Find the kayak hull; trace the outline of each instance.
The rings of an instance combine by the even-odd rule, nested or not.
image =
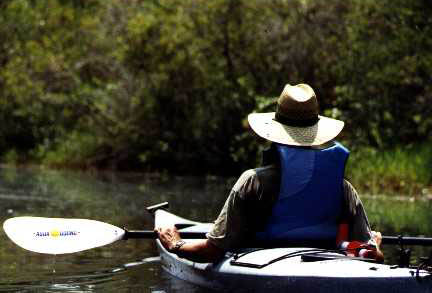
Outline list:
[[[156,243],[160,256],[163,269],[173,276],[200,286],[217,290],[243,292],[262,292],[266,291],[279,292],[399,292],[432,292],[432,278],[428,272],[424,271],[417,272],[416,269],[404,268],[355,260],[335,254],[335,259],[312,261],[306,261],[301,257],[315,252],[314,248],[278,248],[254,250],[249,250],[242,254],[227,253],[220,261],[214,264],[204,263],[197,263],[181,258],[174,254],[170,253],[156,239]],[[156,210],[155,215],[155,226],[159,227],[176,225],[189,226],[180,230],[182,231],[204,232],[210,230],[211,224],[194,222],[177,216],[164,210]],[[266,265],[276,259],[282,257],[282,259]],[[186,241],[200,241],[191,239]]]

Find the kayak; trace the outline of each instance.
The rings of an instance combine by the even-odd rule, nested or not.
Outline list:
[[[427,271],[414,268],[405,268],[355,259],[345,256],[340,253],[316,248],[295,247],[283,248],[268,248],[262,249],[252,248],[239,251],[227,252],[223,258],[216,263],[198,263],[187,260],[167,251],[162,245],[160,241],[156,239],[156,245],[160,255],[162,268],[171,275],[182,280],[204,287],[217,290],[243,292],[309,292],[414,292],[432,292],[432,275]],[[157,209],[155,213],[155,227],[159,227],[176,225],[180,232],[207,232],[212,228],[212,223],[202,223],[189,220],[181,217],[162,209]],[[188,239],[187,241],[198,241],[198,239]]]

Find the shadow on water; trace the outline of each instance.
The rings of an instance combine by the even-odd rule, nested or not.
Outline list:
[[[145,174],[86,173],[35,169],[20,169],[5,167],[0,169],[0,221],[17,216],[37,216],[93,219],[132,229],[153,229],[153,220],[144,207],[168,200],[172,211],[182,216],[199,221],[210,221],[216,218],[234,181],[230,179],[212,178],[172,177],[168,178]],[[135,240],[121,241],[102,247],[78,253],[54,256],[32,253],[19,248],[10,241],[1,228],[0,233],[0,292],[194,292],[208,292],[208,289],[201,289],[172,277],[162,271],[154,243],[150,240]],[[364,200],[373,225],[384,233],[394,235],[396,231],[403,231],[412,235],[431,235],[431,224],[430,206],[429,202],[397,204],[387,200],[381,201],[373,198]],[[394,254],[395,247],[390,247],[385,250],[388,257]],[[416,249],[414,256],[424,254],[426,251]]]

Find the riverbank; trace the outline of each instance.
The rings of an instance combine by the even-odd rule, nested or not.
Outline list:
[[[430,199],[432,196],[432,150],[430,142],[406,147],[397,147],[383,151],[372,148],[362,148],[352,151],[348,163],[346,170],[346,175],[356,188],[361,195],[386,195],[396,197],[401,197],[411,199]],[[62,164],[49,164],[50,160],[24,163],[14,154],[14,156],[4,156],[3,161],[6,165],[19,166],[27,166],[40,167],[51,169],[69,169],[90,172],[97,172],[106,171],[106,169],[102,169],[86,164],[77,164],[75,160],[71,165],[64,161]],[[179,174],[171,174],[166,170],[160,170],[151,172],[151,177],[164,178]],[[122,172],[146,173],[150,174],[147,170],[133,169]],[[209,174],[200,174],[200,176],[205,175],[209,178],[219,177],[221,176],[214,176],[209,171]],[[196,173],[192,168],[189,172],[181,175],[192,175]],[[232,181],[236,180],[234,175]]]

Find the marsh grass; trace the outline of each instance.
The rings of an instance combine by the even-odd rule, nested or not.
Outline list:
[[[380,195],[378,194],[417,197],[432,197],[432,143],[427,143],[419,145],[414,145],[406,148],[400,147],[396,147],[393,149],[382,151],[370,148],[365,148],[357,150],[351,152],[346,172],[347,176],[356,187],[360,193],[365,194]]]
[[[430,213],[432,202],[428,200],[401,197],[397,198],[393,196],[362,196],[362,201],[364,204],[372,229],[379,231],[385,231],[385,233],[392,235],[413,235],[411,236],[426,235],[431,237],[432,233],[432,227],[430,224],[432,221],[432,214]]]

